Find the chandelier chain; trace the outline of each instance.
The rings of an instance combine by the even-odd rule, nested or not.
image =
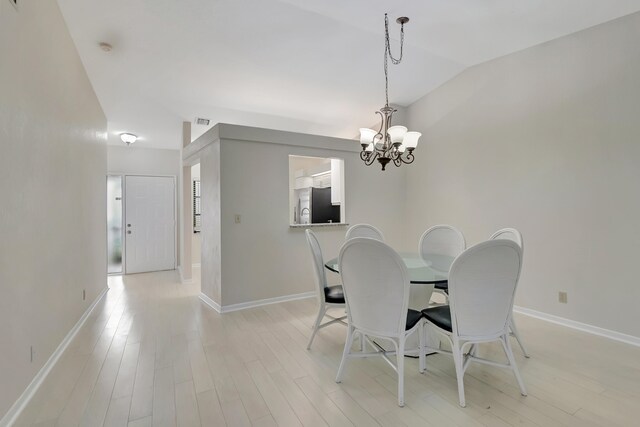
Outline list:
[[[388,25],[388,17],[385,13],[385,45],[384,62],[385,84],[385,89],[386,105],[388,106],[389,102],[388,95],[388,59],[391,59],[392,64],[397,65],[401,63],[403,55],[404,33],[404,23],[401,24],[400,39],[400,54],[398,58],[394,57],[391,51],[390,42],[389,30]]]

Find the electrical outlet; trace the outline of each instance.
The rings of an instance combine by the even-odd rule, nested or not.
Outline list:
[[[241,222],[241,215],[239,214],[235,214],[234,216],[234,220],[236,224],[240,224]]]
[[[567,296],[567,292],[560,291],[558,295],[559,303],[567,304],[568,301]]]

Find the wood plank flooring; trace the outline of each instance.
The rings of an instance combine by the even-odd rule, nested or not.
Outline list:
[[[467,408],[459,408],[453,361],[443,354],[427,357],[427,374],[419,374],[416,359],[406,359],[405,408],[396,406],[396,374],[379,358],[349,362],[343,383],[333,382],[345,339],[345,326],[334,325],[319,332],[310,352],[305,347],[316,312],[316,303],[312,298],[219,315],[198,300],[199,285],[181,285],[174,271],[109,278],[110,289],[19,418],[19,426],[303,426],[429,426],[440,427],[487,426],[640,426],[640,349],[527,317],[517,317],[518,326],[533,357],[524,359],[514,341],[514,350],[530,395],[522,398],[509,371],[481,365],[470,367],[465,377]],[[489,345],[479,349],[482,356],[502,358],[500,347]]]

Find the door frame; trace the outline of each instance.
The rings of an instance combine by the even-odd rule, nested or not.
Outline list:
[[[158,174],[140,174],[120,172],[107,172],[107,176],[122,176],[122,199],[123,212],[122,216],[123,224],[123,262],[122,275],[127,275],[126,256],[126,236],[124,235],[126,231],[126,176],[139,177],[155,177],[172,178],[174,186],[173,202],[174,212],[174,243],[173,247],[174,257],[174,264],[173,269],[177,270],[177,263],[178,231],[177,225],[178,221],[178,211],[177,202],[178,198],[177,179],[176,175]]]

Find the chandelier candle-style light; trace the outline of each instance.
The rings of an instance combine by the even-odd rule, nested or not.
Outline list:
[[[387,14],[385,14],[385,45],[384,66],[386,105],[375,113],[380,115],[381,123],[379,131],[366,128],[360,128],[360,141],[362,148],[360,156],[367,166],[371,165],[377,159],[384,171],[387,164],[392,161],[398,168],[402,163],[409,164],[414,161],[413,151],[417,146],[421,133],[417,132],[410,132],[405,126],[391,126],[392,116],[397,110],[389,106],[388,93],[388,59],[391,59],[392,64],[397,65],[402,61],[404,38],[404,26],[410,19],[406,17],[400,17],[395,21],[401,25],[400,36],[400,55],[396,60],[391,53]]]

